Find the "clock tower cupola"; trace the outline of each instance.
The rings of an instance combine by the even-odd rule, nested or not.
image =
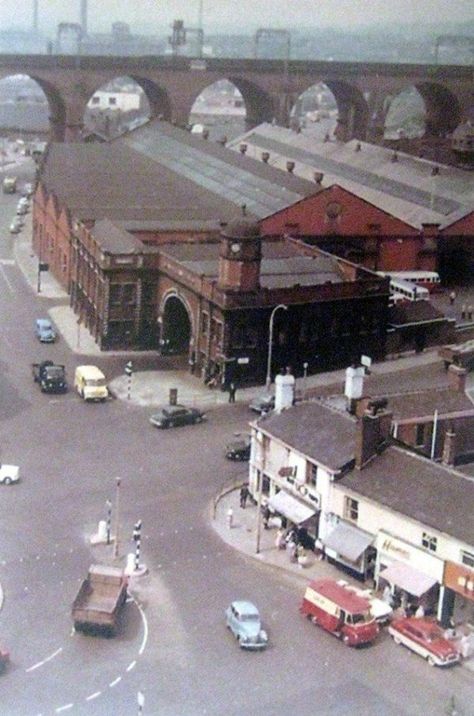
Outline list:
[[[259,225],[254,222],[239,220],[228,224],[221,233],[221,244],[220,248],[218,280],[219,286],[226,289],[245,292],[250,291],[257,291],[260,287],[261,239]]]

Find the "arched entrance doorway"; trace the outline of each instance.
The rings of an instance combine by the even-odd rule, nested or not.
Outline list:
[[[191,337],[191,323],[187,309],[184,303],[178,296],[172,295],[167,298],[164,306],[163,313],[161,343],[163,352],[177,354],[187,354],[189,350],[189,346]]]

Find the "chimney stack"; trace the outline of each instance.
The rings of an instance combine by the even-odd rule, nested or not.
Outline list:
[[[370,400],[369,407],[358,421],[358,426],[356,436],[355,459],[355,464],[357,469],[362,469],[373,457],[382,452],[389,443],[392,419],[392,413],[386,409],[387,399],[381,399],[379,400]]]
[[[446,431],[444,438],[443,452],[442,457],[442,463],[447,466],[454,466],[455,462],[456,452],[456,435],[452,427],[450,425]]]
[[[448,369],[448,375],[449,387],[456,392],[464,393],[466,389],[466,385],[467,369],[457,365],[451,364]]]
[[[279,412],[285,408],[291,407],[294,403],[295,391],[295,377],[291,374],[289,366],[286,369],[286,374],[280,374],[275,377],[275,411]]]

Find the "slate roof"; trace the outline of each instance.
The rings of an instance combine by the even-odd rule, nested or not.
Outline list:
[[[433,304],[426,300],[420,300],[418,301],[408,301],[399,303],[394,306],[390,307],[389,312],[388,325],[396,327],[400,327],[408,325],[424,323],[430,323],[434,321],[445,321],[447,320],[444,314],[433,306]]]
[[[299,285],[313,286],[323,284],[329,281],[333,283],[339,283],[346,280],[339,269],[337,261],[328,255],[313,256],[302,256],[286,241],[262,241],[262,259],[260,269],[260,283],[263,288],[283,288]],[[204,275],[210,278],[218,278],[218,263],[220,247],[219,243],[197,244],[188,243],[186,244],[167,244],[160,247],[161,252],[180,262],[189,270],[200,275]]]
[[[308,401],[294,406],[279,413],[273,412],[258,420],[258,426],[263,432],[267,433],[315,461],[323,465],[333,472],[337,472],[354,459],[356,421],[349,416],[331,410],[317,402]]]
[[[473,544],[474,530],[474,479],[396,446],[391,445],[382,453],[373,458],[361,471],[353,467],[337,480],[337,484],[388,508],[469,544]],[[271,413],[255,421],[259,429],[333,472],[338,472],[354,460],[357,425],[356,420],[348,414],[332,410],[318,401],[309,401],[298,404],[279,413]]]
[[[474,537],[474,479],[413,454],[394,446],[390,446],[361,470],[353,469],[339,480],[338,484],[388,508],[471,545]]]
[[[440,415],[451,413],[462,413],[466,411],[474,411],[474,405],[469,399],[465,393],[459,392],[449,388],[444,388],[439,390],[433,389],[416,391],[385,396],[388,400],[388,408],[393,414],[394,420],[401,420],[419,417],[428,417],[432,418],[436,409]]]
[[[312,178],[315,171],[323,173],[323,187],[338,184],[396,217],[417,228],[421,228],[422,223],[450,223],[449,217],[463,211],[465,207],[474,207],[474,187],[471,174],[467,171],[398,152],[398,162],[392,162],[393,150],[355,140],[346,143],[336,141],[324,142],[302,132],[298,133],[286,128],[264,123],[227,143],[228,147],[237,151],[241,142],[246,142],[258,155],[263,149],[270,152],[270,162],[284,170],[287,160],[296,161],[295,173],[303,177]],[[434,177],[431,172],[436,165],[440,172]]]

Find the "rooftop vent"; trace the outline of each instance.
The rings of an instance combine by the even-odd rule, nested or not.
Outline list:
[[[261,158],[264,163],[268,163],[270,157],[270,153],[266,151],[265,151],[261,153]]]
[[[247,144],[245,143],[241,143],[239,146],[239,150],[241,154],[245,154],[247,150]]]

